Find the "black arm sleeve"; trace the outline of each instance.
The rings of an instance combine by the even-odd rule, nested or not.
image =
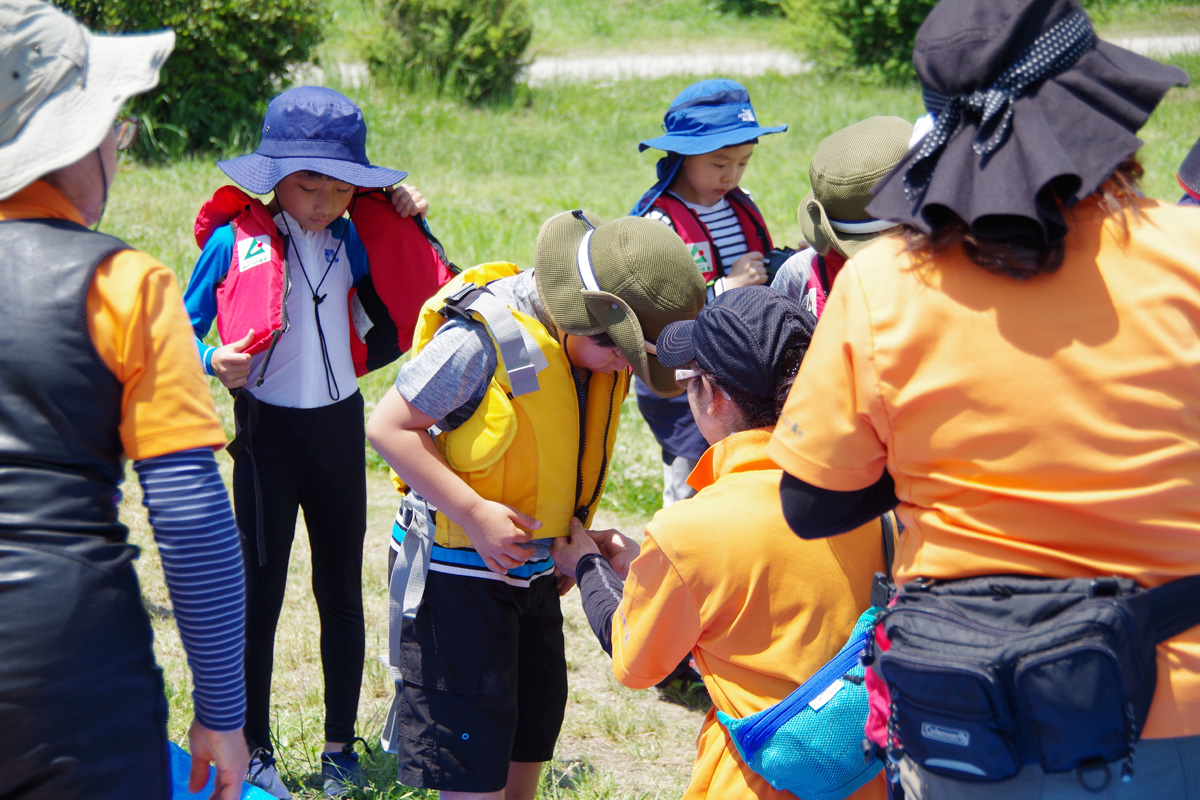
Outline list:
[[[835,491],[818,488],[784,472],[780,488],[784,516],[789,525],[798,536],[805,539],[818,539],[850,531],[892,509],[898,504],[894,482],[886,470],[876,483],[863,489],[854,491]]]
[[[602,648],[612,657],[611,630],[612,620],[621,599],[623,590],[623,582],[616,574],[609,562],[601,555],[592,553],[581,558],[576,567],[576,581],[580,591],[582,604],[589,623]]]

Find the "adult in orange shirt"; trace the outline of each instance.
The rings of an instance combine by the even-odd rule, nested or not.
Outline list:
[[[198,790],[208,778],[210,761],[218,765],[214,797],[237,798],[249,759],[241,730],[245,706],[242,678],[243,579],[236,527],[212,451],[225,441],[202,374],[174,275],[159,262],[85,226],[98,224],[115,171],[118,148],[131,143],[137,128],[114,118],[128,97],[152,88],[175,39],[171,32],[134,36],[95,36],[63,12],[36,0],[13,0],[0,6],[0,335],[0,716],[0,796],[7,798],[169,798],[171,787],[162,676],[154,663],[151,629],[131,562],[137,556],[116,511],[126,457],[134,460],[159,549],[176,618],[193,673],[195,717],[189,735],[193,756],[191,786]]]
[[[642,547],[615,531],[585,533],[576,521],[570,541],[558,539],[551,550],[558,570],[577,580],[587,616],[603,648],[611,654],[615,677],[631,689],[653,687],[690,652],[714,703],[698,735],[696,760],[685,798],[793,798],[748,768],[716,718],[716,709],[740,719],[781,701],[839,651],[869,599],[873,573],[884,569],[880,523],[870,522],[843,538],[808,542],[792,536],[783,517],[778,492],[781,472],[764,453],[781,405],[809,343],[814,320],[796,301],[762,285],[731,290],[719,296],[692,321],[671,324],[659,338],[657,354],[662,364],[677,367],[677,380],[685,383],[692,414],[710,446],[688,479],[698,494],[659,511],[647,526]],[[881,774],[852,795],[857,800],[882,800],[886,789]]]
[[[788,520],[801,536],[836,534],[896,503],[905,530],[894,567],[897,582],[1009,574],[1063,578],[1120,575],[1149,588],[1200,571],[1200,449],[1195,412],[1200,408],[1200,218],[1195,211],[1146,199],[1137,192],[1136,133],[1170,86],[1187,83],[1182,72],[1099,41],[1075,0],[945,0],[932,10],[917,36],[913,59],[937,123],[883,182],[868,210],[905,226],[903,235],[865,248],[842,272],[767,452],[788,472],[781,486]],[[1200,790],[1200,628],[1193,628],[1157,646],[1158,683],[1135,759],[1132,783],[1118,781],[1122,764],[1109,764],[1112,798],[1184,797]],[[1032,764],[1004,782],[980,783],[936,775],[904,759],[900,776],[910,798],[1093,797],[1075,771],[1049,774]]]

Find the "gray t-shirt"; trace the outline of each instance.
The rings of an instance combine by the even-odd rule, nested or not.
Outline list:
[[[498,363],[495,345],[482,323],[456,316],[441,326],[431,341],[399,370],[395,385],[401,395],[421,412],[438,421],[438,428],[444,431],[454,430],[472,415],[483,398]],[[536,319],[550,331],[556,330],[538,296],[533,270],[529,269],[517,275],[492,282],[487,287],[501,302]]]
[[[804,303],[808,306],[811,302],[805,303],[808,290],[808,285],[812,272],[812,265],[817,253],[810,247],[797,252],[790,256],[778,270],[770,287],[785,294],[794,300]]]

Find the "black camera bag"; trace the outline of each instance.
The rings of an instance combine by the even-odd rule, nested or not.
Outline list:
[[[1123,779],[1132,777],[1132,756],[1149,710],[1156,684],[1156,644],[1200,623],[1200,576],[1185,577],[1151,590],[1142,590],[1133,580],[1115,577],[1058,579],[1018,576],[986,576],[946,581],[921,579],[905,584],[880,621],[891,648],[869,654],[874,671],[885,681],[891,694],[888,727],[889,754],[894,761],[902,752],[933,773],[968,781],[1000,781],[1013,775],[1025,764],[1038,763],[1047,773],[1124,759]]]

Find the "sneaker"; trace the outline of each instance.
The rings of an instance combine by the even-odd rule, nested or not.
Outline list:
[[[271,750],[260,748],[254,751],[251,757],[249,768],[245,781],[263,790],[279,800],[291,800],[291,793],[281,779],[276,766],[276,761]]]
[[[326,797],[337,798],[349,794],[351,790],[364,788],[366,784],[365,776],[357,754],[354,750],[354,741],[363,741],[357,738],[343,746],[341,752],[321,753],[323,790]]]

